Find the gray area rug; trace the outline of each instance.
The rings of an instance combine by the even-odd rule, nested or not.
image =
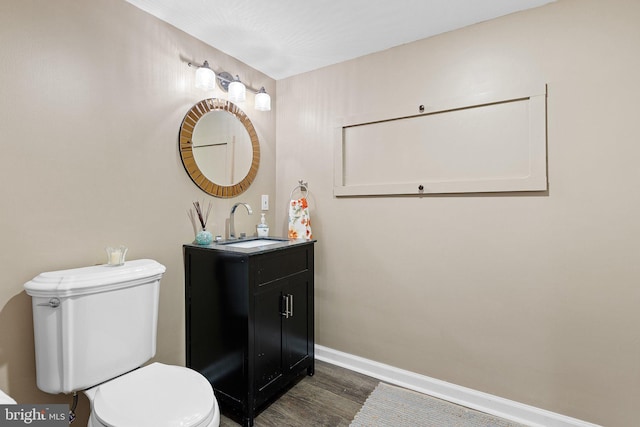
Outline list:
[[[487,427],[518,427],[522,425],[461,406],[423,394],[383,383],[379,383],[377,387],[370,395],[350,425],[350,427]]]

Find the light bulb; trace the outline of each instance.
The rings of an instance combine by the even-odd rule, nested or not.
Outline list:
[[[228,88],[229,100],[236,103],[244,102],[246,98],[246,88],[244,84],[240,81],[237,75],[235,80],[229,84]]]
[[[266,91],[264,87],[262,87],[255,97],[255,103],[254,108],[259,111],[271,111],[271,100],[270,96]]]
[[[215,82],[216,78],[215,73],[209,66],[208,62],[206,60],[203,65],[197,69],[196,74],[196,80],[195,87],[206,90],[213,90],[215,87]]]

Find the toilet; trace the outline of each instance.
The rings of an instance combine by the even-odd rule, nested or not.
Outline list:
[[[88,427],[218,427],[220,420],[219,408],[209,381],[198,372],[185,367],[154,363],[141,367],[155,355],[160,281],[166,268],[154,260],[142,259],[127,262],[120,266],[102,265],[43,273],[24,285],[27,294],[32,297],[37,385],[40,390],[52,394],[84,391],[91,403],[91,411]]]

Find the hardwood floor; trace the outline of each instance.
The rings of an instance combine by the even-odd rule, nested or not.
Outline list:
[[[314,376],[304,378],[257,416],[254,422],[254,427],[313,427],[317,426],[338,427],[348,427],[351,422],[369,395],[378,384],[379,380],[327,363],[316,360]],[[220,427],[237,427],[238,423],[222,414]]]

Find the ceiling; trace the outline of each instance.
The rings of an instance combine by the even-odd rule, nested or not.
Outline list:
[[[508,14],[544,5],[554,0],[312,0],[127,0],[130,3],[277,80],[470,25]],[[202,61],[208,58],[197,58]]]

